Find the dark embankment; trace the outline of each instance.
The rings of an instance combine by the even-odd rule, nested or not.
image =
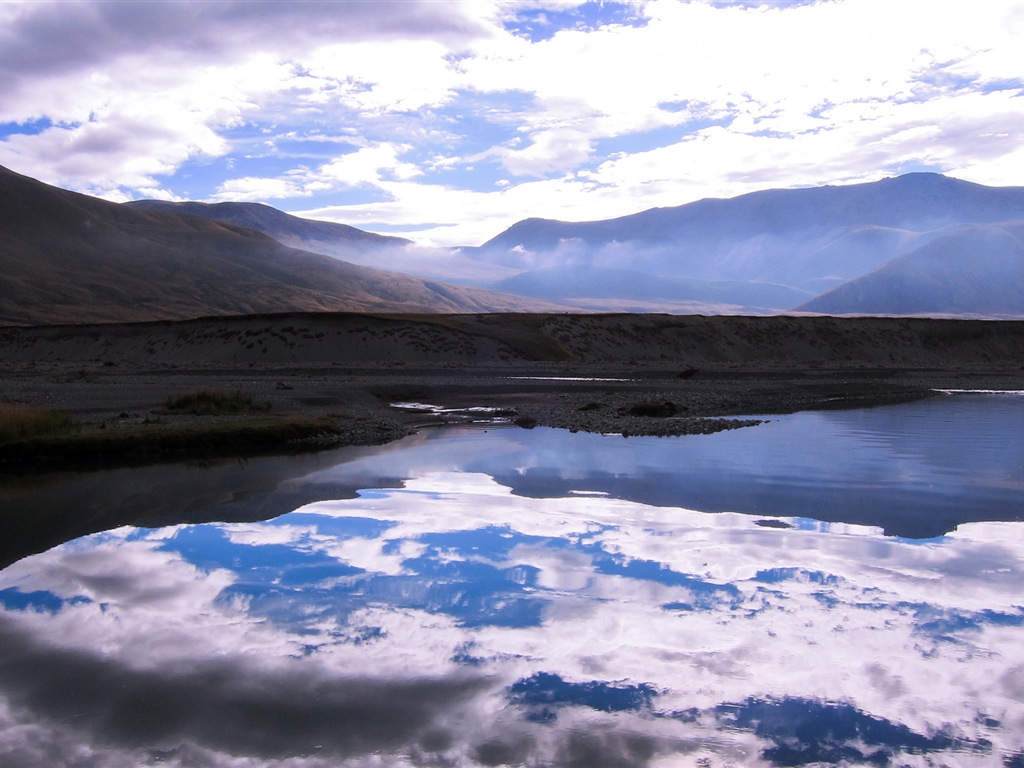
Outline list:
[[[142,370],[158,369],[255,368],[270,366],[434,365],[448,366],[465,364],[511,366],[534,362],[617,365],[662,363],[667,365],[798,370],[828,367],[895,369],[989,365],[1012,366],[1024,361],[1024,321],[898,318],[684,316],[619,314],[572,315],[568,314],[379,315],[316,313],[207,318],[188,321],[0,328],[0,355],[11,366],[59,364]]]

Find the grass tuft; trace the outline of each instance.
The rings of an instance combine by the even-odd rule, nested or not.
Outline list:
[[[40,437],[57,436],[77,432],[80,428],[80,423],[68,415],[49,409],[32,405],[0,403],[0,442],[9,442]]]
[[[169,396],[165,402],[166,410],[172,413],[189,413],[195,415],[222,415],[259,413],[267,411],[272,407],[270,401],[256,399],[251,394],[238,390],[197,390]]]
[[[668,401],[661,402],[643,402],[635,404],[629,409],[629,413],[634,416],[661,418],[671,417],[678,413],[679,408],[675,403]]]

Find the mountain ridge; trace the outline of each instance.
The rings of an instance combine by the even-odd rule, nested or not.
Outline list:
[[[178,213],[241,226],[264,233],[284,244],[299,247],[302,242],[346,242],[355,247],[399,247],[411,244],[409,239],[372,233],[348,225],[298,217],[262,203],[237,202],[206,203],[194,201],[137,200],[122,204],[131,208],[162,213]]]
[[[880,270],[875,279],[845,292],[844,311],[857,313],[912,314],[922,310],[911,289],[904,301],[895,285],[882,283],[911,279],[908,271],[882,269],[891,261],[921,248],[917,261],[930,259],[956,246],[966,258],[987,248],[982,230],[962,230],[966,226],[1012,226],[1024,221],[1024,187],[989,187],[933,173],[915,173],[862,184],[753,192],[733,198],[703,200],[668,208],[654,208],[614,219],[579,222],[534,218],[519,221],[472,252],[479,259],[529,271],[574,270],[583,280],[588,269],[615,267],[662,278],[747,283],[750,290],[759,285],[780,285],[818,297]],[[932,300],[924,302],[929,312],[984,315],[994,311],[985,291],[1001,292],[999,315],[1024,316],[1024,298],[1016,305],[1002,288],[996,260],[989,260],[987,273],[979,269],[971,273],[973,302],[964,303],[966,292],[954,301],[954,286],[931,287]],[[776,300],[766,308],[773,311],[832,311],[837,304],[812,300],[793,305]],[[945,267],[937,272],[947,281],[956,279],[956,273]],[[886,301],[873,301],[868,295],[868,286]],[[569,296],[548,293],[549,300],[564,301]],[[924,263],[912,270],[923,280]],[[946,307],[939,299],[944,295],[953,303]]]
[[[121,204],[139,210],[195,216],[227,224],[243,226],[268,235],[284,245],[330,256],[355,264],[478,288],[490,288],[490,284],[517,272],[494,265],[490,265],[464,257],[458,248],[424,248],[405,238],[377,234],[343,224],[299,217],[261,203],[241,202],[204,203],[195,201],[175,202],[156,200],[138,200]]]
[[[908,223],[935,229],[963,219],[965,208],[974,213],[966,216],[967,220],[993,223],[1018,218],[1024,210],[1024,187],[989,187],[935,173],[919,172],[853,185],[761,190],[730,198],[705,198],[677,206],[652,208],[610,219],[575,222],[533,217],[518,222],[478,247],[484,252],[493,248],[536,247],[555,248],[559,239],[570,233],[591,244],[605,243],[610,234],[620,234],[623,225],[632,225],[640,236],[631,239],[643,241],[678,240],[686,227],[698,226],[703,229],[763,233],[807,228],[804,219],[807,207],[831,209],[827,217],[817,216],[817,227],[824,229],[869,223],[896,228],[905,228]],[[992,203],[978,198],[993,190],[1004,190],[994,213]],[[739,207],[747,213],[740,217],[733,211]],[[900,198],[904,205],[892,205],[893,198]],[[937,204],[945,211],[936,216]],[[520,236],[525,230],[530,239]]]

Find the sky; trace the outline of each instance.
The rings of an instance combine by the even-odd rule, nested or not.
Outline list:
[[[427,246],[479,245],[523,218],[603,219],[710,197],[730,197],[758,190],[865,182],[913,171],[934,171],[990,186],[1024,186],[1024,0],[674,0],[583,2],[568,0],[115,1],[0,0],[0,165],[51,184],[117,201],[140,199],[263,202],[291,213],[406,237]]]

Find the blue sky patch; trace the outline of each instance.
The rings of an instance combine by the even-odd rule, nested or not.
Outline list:
[[[568,706],[581,706],[608,713],[632,711],[637,712],[651,709],[653,701],[658,693],[657,689],[646,683],[633,684],[613,683],[602,681],[568,682],[561,675],[544,672],[538,672],[530,677],[518,680],[508,688],[507,697],[511,704],[540,711],[546,720],[553,720],[553,709]],[[533,719],[537,719],[535,712]]]
[[[0,589],[0,605],[8,610],[25,611],[36,611],[51,614],[55,614],[66,606],[93,602],[83,595],[70,598],[63,598],[50,591],[39,591],[23,592],[16,588]]]
[[[792,697],[777,699],[749,699],[741,703],[720,705],[717,709],[719,716],[732,727],[752,731],[760,737],[770,740],[774,745],[763,749],[762,756],[777,765],[791,766],[857,764],[889,765],[894,757],[904,751],[916,754],[948,751],[953,747],[975,751],[987,752],[987,745],[941,732],[933,736],[926,736],[915,732],[905,725],[868,714],[847,703],[836,703]]]
[[[559,32],[565,30],[592,31],[600,27],[611,25],[632,26],[642,26],[645,22],[636,12],[632,3],[606,2],[586,2],[581,5],[563,10],[552,8],[525,8],[518,10],[514,19],[505,22],[505,28],[513,33],[534,43],[542,42],[550,39]]]

